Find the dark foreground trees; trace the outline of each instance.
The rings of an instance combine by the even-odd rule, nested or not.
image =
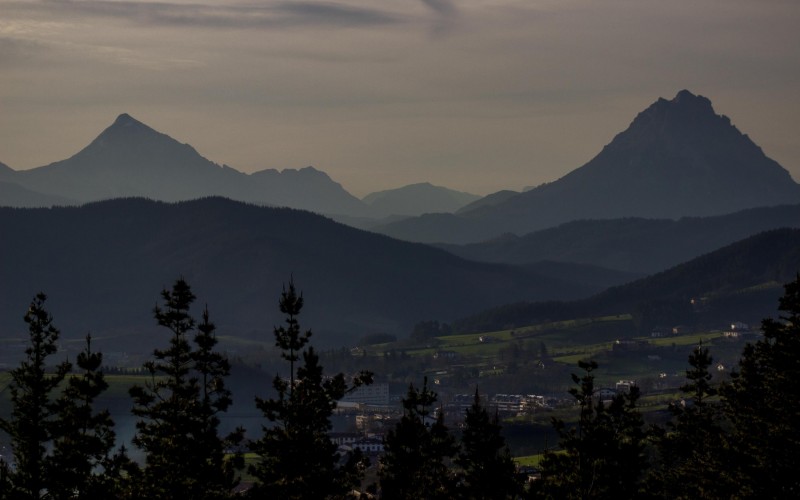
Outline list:
[[[450,468],[450,462],[457,450],[455,441],[444,424],[443,413],[439,412],[434,416],[436,394],[427,387],[427,376],[420,390],[410,385],[406,396],[403,400],[403,414],[397,425],[386,434],[384,446],[384,455],[381,460],[380,479],[381,498],[390,499],[424,498],[428,499],[443,498],[451,498],[455,489],[455,477]]]
[[[661,428],[645,428],[637,408],[638,390],[608,397],[594,387],[595,362],[582,362],[583,376],[573,375],[576,386],[570,391],[578,406],[577,424],[554,420],[562,450],[548,453],[542,464],[542,478],[524,493],[512,479],[512,465],[497,424],[477,398],[466,414],[460,448],[435,410],[436,396],[423,382],[421,390],[411,386],[403,404],[403,418],[387,435],[379,479],[383,498],[512,498],[516,495],[544,498],[793,498],[799,497],[800,417],[800,276],[786,288],[780,303],[781,318],[762,322],[764,337],[744,350],[737,372],[720,387],[714,387],[709,369],[714,363],[707,348],[700,346],[690,355],[682,404],[671,406],[672,422]],[[197,324],[188,311],[194,296],[184,280],[178,280],[155,312],[156,319],[171,332],[169,348],[157,351],[148,366],[149,384],[132,390],[138,422],[136,442],[147,454],[143,468],[132,466],[123,452],[114,454],[114,432],[109,413],[95,406],[106,385],[100,366],[103,358],[88,339],[73,375],[68,363],[47,363],[55,355],[58,332],[44,307],[45,295],[36,295],[25,317],[30,339],[25,358],[10,375],[11,417],[0,420],[0,428],[11,438],[16,468],[0,467],[0,498],[230,498],[235,484],[234,468],[240,457],[226,453],[229,442],[218,435],[219,417],[230,405],[231,396],[224,383],[230,368],[225,357],[216,351],[215,329],[206,310]],[[359,455],[339,456],[328,437],[333,406],[349,389],[370,379],[363,373],[348,385],[343,376],[325,377],[316,352],[307,345],[311,332],[301,332],[297,318],[304,303],[291,282],[279,301],[288,321],[274,332],[290,370],[273,381],[278,397],[257,402],[270,424],[253,448],[262,458],[251,470],[257,481],[250,493],[255,498],[333,498],[345,496],[360,481]]]
[[[11,439],[15,465],[12,469],[7,463],[0,464],[0,497],[13,499],[112,498],[118,496],[122,469],[129,464],[124,450],[113,453],[115,437],[112,420],[107,410],[95,411],[94,400],[108,388],[101,371],[102,355],[91,350],[91,337],[87,336],[85,350],[78,355],[77,362],[80,373],[69,375],[72,365],[65,361],[48,368],[48,359],[58,351],[56,343],[60,332],[53,325],[52,317],[44,307],[46,296],[40,293],[33,299],[25,316],[29,331],[29,346],[26,350],[26,357],[12,373],[12,381],[10,385],[12,416],[9,420],[0,419],[0,427]]]
[[[690,368],[686,371],[687,382],[681,388],[685,395],[684,399],[670,405],[669,410],[674,418],[665,427],[654,429],[653,436],[659,462],[650,471],[648,490],[664,498],[685,499],[706,499],[733,498],[741,489],[733,477],[732,472],[726,465],[726,456],[730,453],[716,388],[711,383],[712,375],[709,371],[713,361],[708,348],[700,344],[689,357]]]
[[[800,496],[800,402],[800,273],[795,281],[785,285],[785,294],[780,300],[779,309],[782,313],[779,319],[767,319],[762,322],[763,339],[745,347],[737,373],[733,373],[731,383],[722,388],[723,404],[731,433],[729,437],[731,462],[730,468],[745,493],[752,498],[795,498]]]
[[[133,443],[145,452],[145,467],[132,476],[132,496],[151,499],[206,499],[223,498],[229,495],[238,483],[234,469],[241,466],[242,458],[238,454],[226,459],[225,449],[241,439],[241,430],[225,438],[218,435],[219,418],[218,414],[225,411],[231,403],[230,393],[225,387],[224,381],[230,369],[227,359],[213,350],[215,345],[214,326],[209,320],[208,310],[204,310],[202,323],[198,326],[190,313],[190,307],[195,298],[186,280],[178,279],[170,290],[162,290],[163,305],[153,309],[157,323],[172,332],[167,350],[154,350],[154,360],[144,364],[150,378],[144,386],[134,386],[129,390],[134,402],[132,413],[139,418]],[[192,348],[190,334],[196,347]]]
[[[573,381],[579,386],[569,390],[580,406],[579,422],[573,427],[558,419],[553,419],[553,424],[559,435],[561,452],[547,452],[542,463],[542,478],[535,486],[536,493],[543,498],[580,499],[597,498],[635,498],[643,487],[642,483],[647,466],[644,453],[646,434],[642,418],[636,407],[639,396],[638,387],[631,387],[629,392],[615,395],[607,402],[595,388],[593,371],[597,369],[597,363],[593,361],[581,361],[578,366],[586,372],[581,378],[573,374]]]
[[[762,322],[763,339],[745,347],[737,371],[718,389],[710,384],[712,359],[707,349],[700,345],[690,356],[683,403],[671,406],[672,420],[665,428],[654,428],[648,437],[643,432],[640,418],[634,410],[636,396],[633,392],[623,400],[616,398],[606,407],[595,395],[592,372],[597,366],[592,362],[580,363],[586,374],[582,377],[572,376],[580,387],[570,391],[580,404],[579,424],[571,429],[559,420],[554,422],[561,438],[561,452],[548,454],[542,465],[542,480],[534,484],[532,496],[542,498],[709,498],[797,498],[800,494],[800,424],[800,320],[800,275],[786,287],[779,309],[783,312],[778,320],[767,319]],[[652,463],[644,459],[654,457]]]
[[[271,425],[263,427],[263,436],[250,447],[261,459],[249,469],[257,482],[250,491],[251,498],[280,498],[285,499],[342,498],[360,484],[363,465],[360,451],[340,458],[336,445],[327,437],[331,427],[330,418],[338,400],[348,392],[363,384],[371,383],[373,374],[362,372],[348,384],[341,372],[333,377],[325,377],[317,354],[312,347],[305,347],[311,336],[311,330],[302,332],[297,318],[303,306],[303,296],[296,291],[292,280],[280,297],[279,308],[286,316],[286,325],[274,329],[276,345],[281,348],[283,357],[289,364],[289,374],[274,376],[273,385],[278,398],[256,400],[257,405]],[[302,360],[302,364],[295,370],[295,363]]]
[[[478,391],[476,388],[473,404],[465,413],[464,426],[459,449],[455,462],[459,468],[457,492],[459,498],[474,500],[499,499],[516,499],[523,491],[523,486],[516,476],[516,467],[501,432],[501,428],[497,415],[491,418],[486,408],[481,402]]]
[[[122,490],[121,483],[124,471],[131,466],[124,449],[114,454],[115,438],[114,423],[108,410],[95,410],[95,400],[109,387],[101,370],[103,357],[101,353],[92,351],[91,336],[87,334],[85,350],[78,355],[76,363],[81,372],[70,376],[60,398],[56,401],[55,408],[58,417],[54,423],[52,452],[46,461],[46,471],[48,478],[48,498],[61,499],[88,498],[110,498],[119,496]]]
[[[44,306],[46,295],[40,292],[34,297],[24,318],[28,325],[29,345],[25,352],[26,356],[18,368],[11,371],[12,381],[9,387],[11,396],[12,414],[10,419],[0,419],[0,428],[10,436],[16,468],[5,472],[5,481],[1,486],[3,495],[12,498],[41,498],[48,487],[48,480],[45,469],[46,445],[57,435],[54,428],[57,411],[54,401],[54,393],[71,368],[69,362],[61,362],[51,373],[46,370],[48,358],[57,352],[56,342],[60,332],[52,323],[53,319]]]

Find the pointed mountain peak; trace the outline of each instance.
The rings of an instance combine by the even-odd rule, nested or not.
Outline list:
[[[137,120],[127,113],[119,115],[113,123],[104,130],[87,146],[74,156],[83,161],[89,157],[93,158],[90,163],[98,165],[115,165],[120,168],[123,163],[137,164],[136,168],[157,168],[157,164],[178,164],[202,158],[189,144],[182,144],[169,136],[156,130]],[[103,162],[97,159],[103,157]]]
[[[116,119],[112,125],[107,130],[142,130],[155,131],[143,123],[137,120],[127,113],[121,113]]]
[[[690,101],[696,99],[705,99],[704,97],[693,94],[692,92],[686,89],[683,89],[676,94],[675,98],[673,98],[672,102],[675,103]]]
[[[137,120],[127,113],[122,113],[117,117],[115,121],[100,134],[90,146],[108,146],[112,144],[129,143],[132,141],[145,141],[149,142],[154,141],[162,143],[178,143],[165,134],[159,132],[145,124]]]
[[[133,117],[126,113],[121,113],[116,119],[113,125],[118,126],[123,126],[133,124],[138,124],[142,123],[138,121],[133,118]]]
[[[705,136],[709,133],[720,134],[731,133],[740,134],[731,124],[729,118],[723,115],[718,115],[713,108],[711,101],[707,98],[684,89],[678,92],[674,98],[670,100],[660,98],[645,110],[639,113],[630,126],[628,130],[620,134],[609,146],[613,147],[620,145],[613,143],[618,141],[630,146],[644,142],[648,142],[660,136],[671,135],[682,137],[696,137]]]
[[[684,89],[677,93],[677,94],[669,103],[674,107],[692,108],[702,110],[708,110],[713,113],[712,105],[710,100],[703,96],[694,94],[688,90]]]

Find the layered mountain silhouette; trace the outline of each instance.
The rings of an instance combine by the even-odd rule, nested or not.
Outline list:
[[[579,219],[604,219],[625,217],[666,218],[720,215],[749,208],[800,203],[800,187],[783,167],[765,155],[762,150],[734,126],[727,117],[716,114],[709,99],[683,89],[672,100],[660,99],[639,114],[625,131],[619,134],[591,161],[557,180],[497,203],[480,205],[471,210],[462,210],[458,215],[442,216],[434,225],[430,219],[404,220],[375,229],[382,233],[413,241],[462,243],[479,241],[504,232],[522,234]],[[436,237],[440,232],[450,239]]]
[[[784,228],[756,234],[656,274],[626,284],[611,288],[592,297],[570,302],[519,302],[487,310],[456,322],[456,327],[461,331],[489,331],[493,329],[532,324],[540,322],[621,314],[633,314],[641,333],[650,333],[646,330],[654,325],[694,324],[708,328],[717,328],[734,321],[743,321],[756,325],[764,318],[777,315],[776,306],[784,291],[782,285],[795,279],[800,268],[800,229]]]
[[[156,131],[127,114],[121,114],[115,121],[84,149],[68,159],[30,170],[15,171],[7,167],[0,169],[0,180],[16,184],[39,194],[82,202],[124,197],[138,196],[165,201],[178,201],[216,195],[249,202],[306,209],[322,213],[361,216],[367,214],[367,207],[324,173],[311,167],[295,170],[266,170],[247,175],[229,167],[216,164],[203,157],[190,145],[180,143],[167,135]],[[15,205],[4,200],[0,199],[0,205]]]
[[[759,232],[786,227],[800,228],[800,204],[774,207],[755,208],[720,216],[682,218],[678,220],[631,218],[600,220],[581,220],[534,232],[521,237],[508,234],[503,237],[468,245],[438,245],[449,252],[472,260],[519,265],[528,265],[541,261],[556,261],[585,264],[634,273],[651,274],[661,271]]]
[[[426,183],[417,183],[394,189],[372,193],[362,198],[363,202],[370,206],[374,215],[379,216],[402,215],[416,216],[428,213],[454,212],[471,203],[482,198],[480,196]]]
[[[6,337],[24,337],[25,325],[21,320],[30,300],[39,290],[49,294],[48,308],[67,338],[81,339],[90,330],[98,342],[113,338],[115,349],[149,351],[159,330],[152,318],[152,307],[159,299],[159,292],[181,275],[192,285],[201,306],[207,302],[220,334],[270,340],[272,327],[283,320],[277,306],[281,286],[292,277],[307,299],[301,322],[316,331],[315,345],[347,345],[366,333],[386,332],[405,337],[417,321],[435,319],[445,321],[510,301],[584,297],[592,291],[541,273],[508,266],[467,261],[441,250],[358,230],[306,211],[262,207],[221,198],[208,198],[188,202],[168,203],[137,199],[119,199],[73,207],[42,209],[0,208],[0,284],[0,334]]]
[[[65,206],[78,204],[75,200],[71,200],[60,196],[48,195],[36,192],[26,188],[18,184],[10,182],[0,181],[0,206],[21,207]]]

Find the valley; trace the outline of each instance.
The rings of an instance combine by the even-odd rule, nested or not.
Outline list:
[[[546,467],[558,442],[566,452],[564,428],[576,426],[587,413],[576,414],[577,383],[593,382],[590,397],[613,403],[640,396],[636,415],[648,425],[663,426],[687,399],[681,389],[693,376],[686,370],[700,352],[709,355],[706,380],[715,387],[734,383],[742,354],[764,341],[761,320],[778,316],[784,287],[800,273],[800,185],[703,97],[682,90],[672,100],[660,99],[645,110],[591,161],[558,180],[527,190],[498,192],[483,198],[423,182],[357,198],[323,172],[312,167],[244,173],[206,160],[195,150],[124,114],[85,148],[68,159],[26,171],[0,167],[0,416],[6,422],[15,410],[11,373],[29,353],[24,313],[37,309],[29,299],[46,293],[49,311],[62,335],[53,352],[58,359],[81,360],[88,332],[110,387],[95,401],[116,423],[117,441],[131,448],[133,462],[146,463],[148,452],[136,443],[142,424],[130,411],[145,414],[156,399],[147,395],[182,379],[164,375],[179,364],[152,364],[165,356],[165,316],[153,321],[153,311],[171,281],[191,287],[207,313],[202,327],[215,333],[206,342],[219,348],[218,363],[230,363],[224,407],[214,419],[221,432],[244,432],[244,440],[227,448],[229,458],[243,451],[252,467],[242,476],[249,487],[258,484],[262,455],[276,427],[263,423],[288,418],[275,413],[294,389],[295,377],[316,377],[332,414],[319,422],[325,447],[337,436],[368,437],[374,458],[380,457],[410,414],[418,410],[426,430],[444,424],[460,439],[466,436],[464,417],[477,399],[502,423],[502,435],[519,464]],[[273,337],[284,323],[286,293],[298,285],[302,324],[313,331],[310,350],[303,342],[283,345]],[[371,373],[372,390],[344,392],[343,380],[356,380]],[[308,366],[287,372],[286,361],[300,362],[299,352]],[[176,334],[172,348],[187,340]]]

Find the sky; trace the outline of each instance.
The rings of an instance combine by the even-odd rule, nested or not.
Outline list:
[[[671,99],[682,88],[710,98],[714,106],[800,182],[800,2],[793,0],[314,0],[0,0],[0,161],[17,170],[43,166],[76,154],[123,112],[192,147],[208,159],[244,172],[312,166],[324,171],[356,196],[423,181],[481,195],[553,181],[590,160],[643,110],[660,97]]]

